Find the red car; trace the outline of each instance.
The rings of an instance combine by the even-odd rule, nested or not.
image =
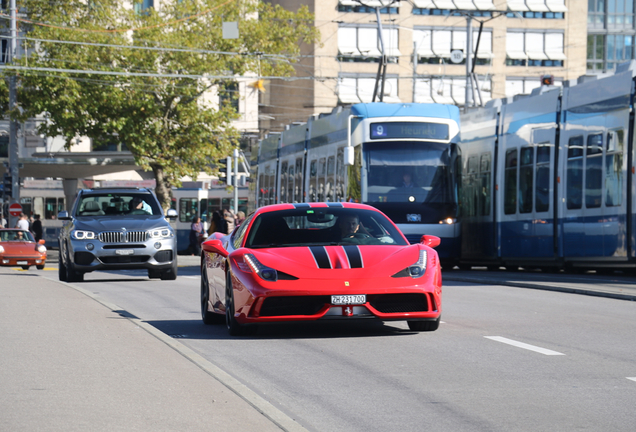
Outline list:
[[[440,238],[424,235],[420,244],[410,245],[404,236],[388,217],[371,206],[351,203],[301,203],[273,205],[259,208],[229,235],[215,234],[202,244],[201,279],[201,311],[204,324],[220,322],[223,315],[230,335],[253,333],[258,324],[271,322],[338,319],[342,320],[375,318],[383,321],[406,320],[412,331],[435,331],[440,323],[442,278],[439,257],[433,248],[439,244]]]
[[[0,229],[0,265],[5,266],[19,266],[26,270],[31,266],[35,265],[39,270],[44,268],[47,255],[47,250],[44,245],[45,241],[43,239],[36,242],[32,234],[28,231],[17,229]]]

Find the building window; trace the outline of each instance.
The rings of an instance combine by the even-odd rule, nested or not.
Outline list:
[[[587,68],[589,71],[600,72],[612,70],[619,64],[634,58],[634,36],[625,34],[589,34],[587,41]]]
[[[140,13],[150,8],[154,7],[154,0],[143,0],[139,2],[134,4],[134,10],[136,13]]]
[[[417,79],[415,87],[415,102],[420,103],[437,103],[463,105],[465,104],[466,83],[466,76],[447,76],[443,77],[435,77],[424,79]],[[477,76],[479,90],[483,104],[491,99],[491,92],[492,84],[489,77],[483,77]],[[473,92],[473,100],[479,101],[479,97],[477,93]]]
[[[233,112],[239,112],[239,86],[238,82],[227,82],[220,88],[219,93],[219,106],[229,106]]]
[[[463,10],[470,10],[472,16],[480,16],[487,17],[492,16],[491,10],[495,10],[496,8],[491,0],[412,0],[413,8],[412,13],[416,15],[436,15],[441,16],[448,15],[457,16],[462,15],[456,11]]]
[[[425,28],[423,29],[414,29],[413,34],[413,38],[418,58],[418,63],[423,64],[438,64],[440,59],[449,60],[451,51],[456,50],[460,50],[466,52],[466,29],[447,29]],[[492,32],[489,30],[482,31],[478,49],[477,48],[478,30],[474,30],[472,40],[473,52],[477,49],[477,65],[488,65],[493,57],[492,48]],[[465,58],[461,64],[465,64]]]
[[[378,62],[382,55],[378,32],[376,27],[356,27],[342,26],[338,28],[338,49],[339,51],[338,60],[348,62]],[[389,61],[396,63],[401,54],[398,48],[399,43],[398,34],[398,29],[394,28],[383,28],[382,37],[384,42],[385,54],[389,57]]]
[[[365,5],[361,5],[361,3],[357,1],[353,0],[340,0],[337,8],[338,12],[370,13],[375,13],[375,5],[380,6],[384,6],[378,1],[364,0]],[[381,7],[380,12],[382,14],[398,14],[399,10],[400,2],[396,1],[391,5],[387,7]]]
[[[536,32],[508,31],[506,37],[506,66],[513,66],[559,67],[563,67],[566,58],[563,52],[563,46],[564,34],[560,32]]]
[[[363,102],[367,103],[372,102],[376,79],[372,77],[341,76],[338,82],[338,93],[339,103],[344,104],[353,104]],[[398,81],[397,77],[391,76],[387,76],[384,86],[384,94],[383,101],[396,103],[401,102],[398,96]],[[379,97],[376,97],[376,101],[379,101]],[[378,95],[381,89],[378,88]],[[381,86],[381,82],[377,85]]]

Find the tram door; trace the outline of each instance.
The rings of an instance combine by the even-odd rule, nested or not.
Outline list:
[[[626,169],[624,154],[625,142],[625,130],[621,128],[606,130],[600,127],[596,130],[589,130],[570,135],[566,141],[565,204],[563,223],[563,239],[564,257],[569,258],[626,258],[627,247],[625,211],[626,205],[625,178],[624,174]]]

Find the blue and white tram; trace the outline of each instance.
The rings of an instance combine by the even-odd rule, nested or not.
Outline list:
[[[462,266],[479,265],[554,269],[558,268],[589,269],[636,268],[634,180],[634,107],[636,62],[620,65],[613,75],[599,78],[588,77],[565,83],[563,87],[541,87],[528,96],[505,100],[493,100],[485,107],[462,115],[461,147],[463,164],[462,179]]]
[[[183,253],[189,248],[189,235],[192,222],[195,217],[200,217],[202,222],[207,230],[213,212],[226,209],[234,208],[233,201],[233,193],[228,191],[224,186],[213,186],[209,188],[202,184],[196,187],[172,188],[172,208],[177,210],[178,217],[174,223],[177,235],[177,247],[179,252]],[[248,193],[246,187],[239,187],[239,200],[238,209],[233,209],[236,211],[244,211],[247,215],[247,199]],[[193,183],[203,183],[201,182],[190,182]]]
[[[43,229],[43,239],[45,240],[47,248],[58,248],[58,235],[64,221],[57,220],[57,216],[60,211],[66,210],[65,203],[65,199],[61,180],[24,180],[23,184],[20,190],[20,203],[22,207],[22,212],[29,216],[40,215]]]
[[[458,187],[461,167],[457,143],[459,135],[459,110],[456,106],[436,104],[403,104],[371,103],[336,108],[331,114],[312,117],[304,124],[290,126],[280,134],[270,135],[259,144],[256,170],[251,171],[256,184],[254,200],[256,207],[274,203],[327,202],[355,201],[369,204],[381,210],[395,222],[411,242],[419,242],[423,234],[432,234],[443,239],[437,251],[444,262],[454,262],[459,258]]]

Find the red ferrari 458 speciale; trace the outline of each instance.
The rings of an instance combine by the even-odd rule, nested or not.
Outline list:
[[[383,321],[406,320],[412,331],[435,331],[440,323],[442,278],[439,257],[433,248],[439,244],[439,237],[423,235],[421,243],[410,245],[404,236],[388,217],[371,206],[352,203],[298,203],[266,206],[258,209],[229,235],[216,233],[202,244],[201,277],[201,311],[204,324],[219,322],[224,315],[230,335],[252,333],[258,324],[271,322],[338,319],[342,320],[375,318]]]

